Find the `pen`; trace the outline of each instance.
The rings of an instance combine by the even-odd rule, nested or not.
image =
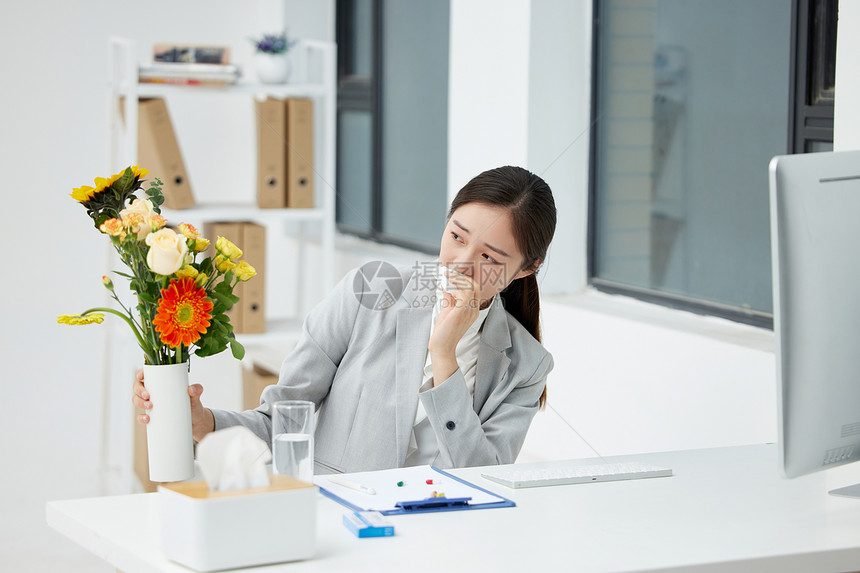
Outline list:
[[[373,489],[357,483],[349,481],[343,478],[336,476],[329,476],[328,478],[330,482],[362,492],[368,494],[375,495],[376,491]]]

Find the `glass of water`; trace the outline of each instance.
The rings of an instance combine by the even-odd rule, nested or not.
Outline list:
[[[274,403],[272,413],[272,441],[273,469],[275,473],[291,476],[304,481],[311,482],[313,477],[313,463],[314,403],[309,401],[289,400]]]

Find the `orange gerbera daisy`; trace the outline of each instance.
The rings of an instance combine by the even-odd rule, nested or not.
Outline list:
[[[210,312],[214,306],[213,302],[207,299],[205,290],[197,285],[194,279],[189,277],[185,277],[177,280],[171,280],[167,288],[161,290],[161,297],[153,323],[163,343],[173,348],[182,344],[188,346],[199,340],[201,335],[206,332],[212,318]]]

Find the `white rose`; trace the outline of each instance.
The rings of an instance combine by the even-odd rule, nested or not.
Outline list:
[[[144,220],[141,224],[137,234],[137,239],[142,240],[151,233],[152,229],[151,222],[151,218],[156,214],[150,199],[141,199],[137,198],[132,201],[128,207],[119,212],[119,216],[122,218],[131,213],[138,213],[142,215]]]
[[[150,269],[157,274],[167,276],[173,274],[185,264],[185,257],[188,251],[187,242],[185,237],[168,228],[163,228],[158,231],[147,235],[145,241],[149,248],[146,260]]]

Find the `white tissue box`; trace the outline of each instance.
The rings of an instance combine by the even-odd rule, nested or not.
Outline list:
[[[316,500],[317,486],[282,475],[270,475],[270,486],[228,491],[210,491],[205,481],[163,484],[158,487],[163,552],[168,559],[199,571],[210,571],[311,558],[315,550],[316,526]]]

